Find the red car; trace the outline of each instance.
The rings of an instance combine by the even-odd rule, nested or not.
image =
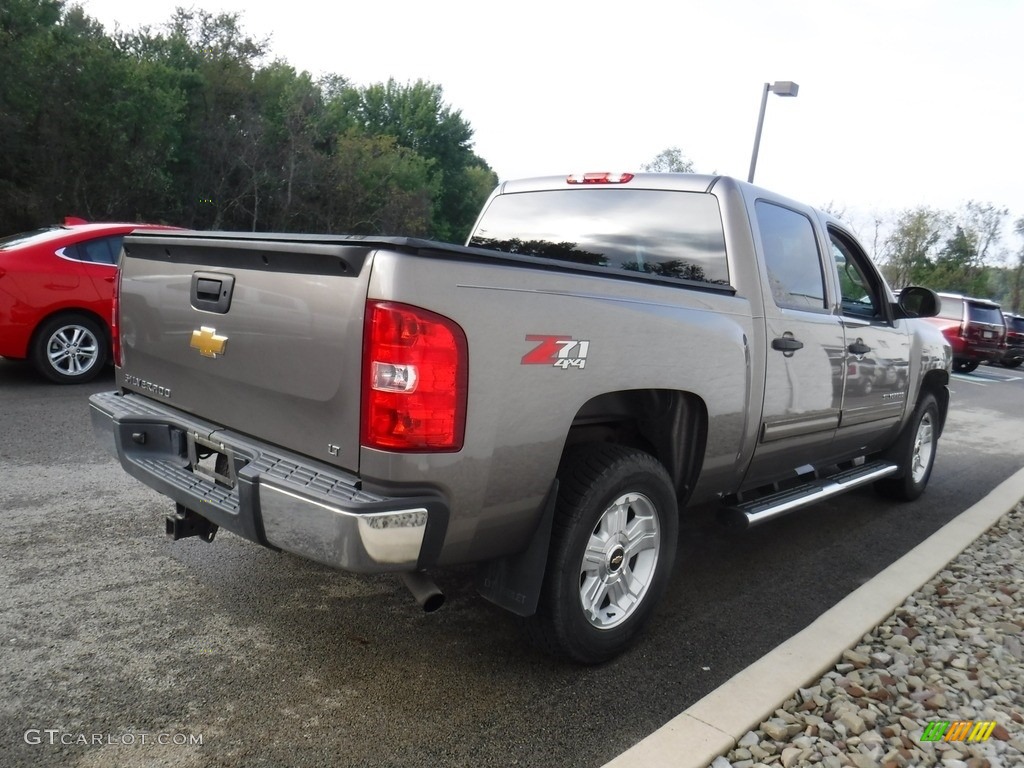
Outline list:
[[[136,229],[177,229],[158,225],[119,223],[86,223],[76,219],[67,219],[65,225],[0,238],[0,356],[15,359],[29,359],[44,376],[57,383],[80,383],[96,378],[110,358],[112,298],[117,276],[117,264],[123,236]]]

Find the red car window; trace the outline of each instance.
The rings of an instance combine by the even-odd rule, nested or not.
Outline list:
[[[19,233],[0,238],[0,250],[28,244],[33,244],[38,241],[42,242],[48,239],[66,234],[66,230],[59,227],[55,227]]]

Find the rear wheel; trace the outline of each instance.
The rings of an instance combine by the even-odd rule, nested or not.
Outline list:
[[[939,415],[937,401],[931,393],[924,393],[918,403],[912,418],[889,456],[900,466],[900,477],[883,479],[877,482],[875,487],[882,495],[902,501],[916,500],[923,492],[928,482],[935,458],[939,428]]]
[[[86,315],[76,313],[58,316],[50,319],[41,325],[36,334],[31,351],[31,360],[42,375],[56,383],[81,383],[93,380],[102,370],[108,358],[108,353],[106,337],[99,323]]]
[[[586,664],[602,663],[625,650],[649,618],[670,577],[678,536],[678,509],[672,483],[662,465],[650,455],[634,449],[608,444],[595,444],[569,454],[560,472],[560,488],[546,573],[537,614],[529,619],[529,629],[534,642],[548,652]]]

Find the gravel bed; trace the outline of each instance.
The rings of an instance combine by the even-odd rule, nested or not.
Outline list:
[[[818,765],[830,768],[897,768],[927,766],[950,768],[1024,768],[1024,505],[1023,501],[892,613],[885,622],[861,639],[821,680],[799,690],[755,730],[744,735],[733,750],[713,762],[710,768],[752,768]],[[994,721],[998,723],[987,741],[920,741],[927,723],[936,721]]]

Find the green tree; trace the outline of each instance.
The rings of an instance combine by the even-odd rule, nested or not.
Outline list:
[[[10,232],[45,224],[70,214],[95,218],[163,221],[197,228],[414,234],[461,242],[498,178],[472,148],[472,130],[459,111],[444,103],[441,87],[420,81],[405,86],[392,82],[356,88],[338,74],[317,81],[279,60],[266,63],[268,44],[245,33],[237,15],[178,9],[165,26],[109,35],[77,6],[66,6],[63,0],[4,0],[0,8],[0,132],[0,231]]]
[[[1024,268],[1024,217],[1017,219],[1014,225],[1014,230],[1022,242],[1016,254],[1016,261],[1010,269],[1010,308],[1015,313],[1020,313],[1024,305]]]
[[[977,296],[987,296],[990,291],[987,271],[978,251],[978,238],[976,233],[961,226],[957,226],[938,254],[930,278],[933,288]]]
[[[0,130],[3,148],[0,152],[0,224],[5,232],[30,228],[50,212],[44,209],[45,198],[38,193],[36,163],[43,159],[43,150],[38,135],[44,99],[56,95],[46,66],[56,59],[57,35],[62,16],[63,2],[56,0],[5,0],[0,7]]]
[[[322,93],[307,72],[298,73],[284,62],[278,61],[257,71],[253,84],[261,111],[263,131],[260,158],[260,174],[264,180],[266,202],[264,218],[269,229],[285,231],[307,228],[316,215],[310,215],[318,203],[315,193],[318,166],[327,160],[317,147],[324,108]]]
[[[894,229],[885,242],[883,270],[892,287],[899,289],[912,284],[931,285],[935,250],[949,226],[949,216],[944,212],[925,207],[904,210],[897,218]]]
[[[431,201],[436,191],[432,184],[430,162],[415,152],[400,146],[391,136],[367,136],[357,129],[351,129],[337,138],[336,150],[322,179],[320,191],[324,203],[318,211],[317,231],[356,234],[377,234],[384,233],[426,236],[429,232]]]
[[[385,84],[376,84],[357,90],[345,89],[335,110],[335,116],[341,107],[340,123],[357,126],[367,135],[392,136],[398,145],[413,151],[430,162],[430,180],[435,193],[430,235],[439,239],[458,243],[465,239],[483,201],[474,182],[474,173],[478,178],[480,169],[487,172],[492,169],[472,151],[472,129],[459,110],[454,110],[444,102],[442,87],[421,80],[403,86],[392,79]],[[491,188],[498,182],[496,176],[492,176]]]
[[[961,215],[962,226],[974,250],[976,260],[980,263],[986,263],[991,256],[990,249],[1000,242],[1004,221],[1009,212],[1005,207],[1001,207],[991,203],[981,203],[974,201],[969,201],[964,206]]]
[[[693,162],[682,154],[681,150],[674,146],[663,150],[648,163],[641,166],[642,170],[649,172],[666,173],[694,173],[694,167]]]

